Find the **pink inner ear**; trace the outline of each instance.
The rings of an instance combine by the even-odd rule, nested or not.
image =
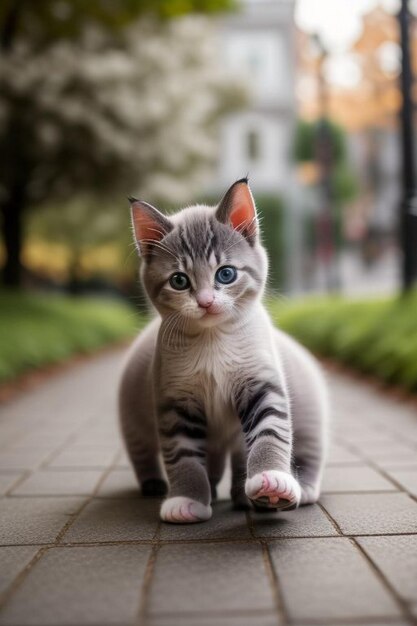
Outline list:
[[[165,234],[159,224],[140,207],[132,207],[134,229],[136,238],[138,242],[147,241],[158,241],[162,239]]]
[[[230,215],[230,221],[234,229],[241,231],[245,231],[250,235],[255,234],[257,226],[256,223],[256,211],[251,192],[246,184],[237,185],[237,188],[233,195],[232,204],[232,209]]]

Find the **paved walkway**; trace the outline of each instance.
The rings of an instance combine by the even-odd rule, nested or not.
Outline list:
[[[161,525],[157,518],[158,502],[141,500],[118,437],[115,413],[115,391],[120,365],[120,354],[112,354],[74,369],[0,408],[0,586],[0,624],[26,626],[118,625],[141,624],[148,626],[268,626],[284,624],[355,625],[410,625],[417,617],[417,416],[414,410],[339,375],[329,375],[334,401],[333,442],[320,505],[280,514],[249,514],[231,512],[228,501],[216,504],[212,521],[194,526]]]

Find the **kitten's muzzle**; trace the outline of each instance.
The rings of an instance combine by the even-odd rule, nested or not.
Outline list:
[[[205,315],[217,315],[221,313],[222,311],[214,304],[207,307],[205,309]]]
[[[214,301],[214,294],[210,289],[205,289],[198,292],[197,292],[196,296],[196,300],[199,307],[208,310],[213,305]]]

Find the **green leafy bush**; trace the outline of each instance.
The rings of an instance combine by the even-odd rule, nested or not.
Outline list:
[[[292,303],[270,302],[270,311],[277,324],[298,339],[309,348],[318,354],[335,358],[364,372],[373,374],[388,382],[402,385],[413,390],[417,390],[417,292],[413,292],[399,299],[391,298],[356,300],[349,300],[338,297],[323,297]]]
[[[134,309],[125,304],[113,300],[92,298],[71,298],[66,296],[38,295],[1,291],[0,296],[0,382],[8,380],[28,370],[45,365],[63,361],[75,353],[89,353],[104,345],[133,336],[143,323],[145,318],[138,316]]]
[[[268,287],[272,290],[282,290],[285,279],[285,258],[284,235],[284,211],[283,202],[280,196],[274,195],[258,194],[256,198],[257,209],[260,215],[261,225],[262,241],[267,251],[269,260]]]

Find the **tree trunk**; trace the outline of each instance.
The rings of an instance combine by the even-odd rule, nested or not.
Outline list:
[[[22,271],[21,261],[22,239],[22,218],[24,203],[24,199],[22,190],[16,190],[9,199],[2,207],[3,227],[3,238],[6,254],[6,258],[2,274],[2,281],[4,286],[9,287],[18,287],[21,285]]]
[[[21,9],[23,5],[23,0],[14,0],[8,11],[6,11],[2,21],[2,27],[0,33],[0,47],[3,53],[8,53],[12,48],[18,28]]]

